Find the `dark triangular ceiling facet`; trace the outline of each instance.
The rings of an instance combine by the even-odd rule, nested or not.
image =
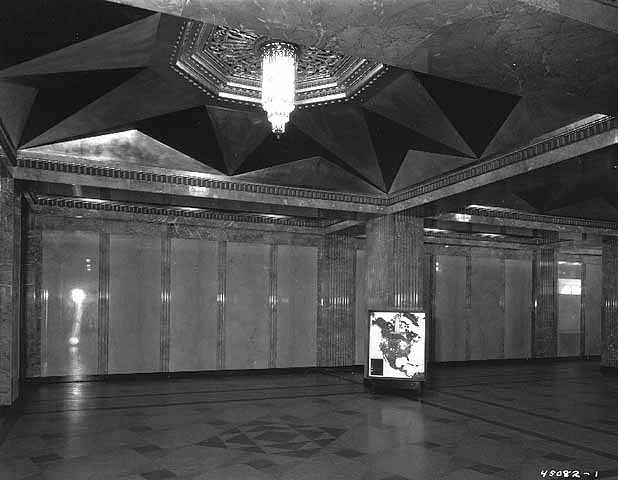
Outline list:
[[[209,106],[207,110],[212,121],[221,151],[229,174],[233,174],[251,152],[271,134],[271,126],[264,111],[245,111],[214,107]]]
[[[205,106],[201,106],[178,112],[171,113],[139,122],[137,126],[138,130],[170,147],[175,149],[221,172],[228,173],[218,143],[213,126]]]
[[[318,157],[314,157],[235,176],[235,178],[253,182],[286,186],[287,185],[304,188],[348,192],[374,194],[381,194],[380,190],[362,179],[325,159]]]
[[[14,66],[0,72],[0,77],[10,77],[95,70],[131,68],[147,66],[156,37],[160,16],[157,14],[131,24],[69,46],[62,49]]]
[[[64,73],[60,74],[26,76],[13,78],[15,82],[39,89],[30,113],[29,118],[23,133],[21,144],[26,143],[34,139],[58,123],[97,99],[101,96],[125,82],[143,69],[127,69]]]
[[[359,176],[364,178],[381,189],[385,188],[378,158],[372,144],[370,134],[361,109],[353,104],[336,104],[336,105],[305,109],[296,111],[292,115],[291,120],[298,128],[332,152],[353,171]]]
[[[382,174],[387,192],[391,187],[393,182],[406,155],[409,150],[416,150],[457,156],[459,152],[453,150],[448,147],[409,129],[398,123],[370,111],[363,111],[370,132],[374,149],[379,159]]]
[[[415,184],[423,182],[431,178],[462,166],[475,160],[467,157],[462,157],[411,150],[406,154],[403,162],[391,186],[390,192],[394,192]]]
[[[384,116],[449,147],[466,156],[475,156],[472,151],[433,99],[412,72],[404,72],[373,97],[363,104],[363,107]]]
[[[25,0],[2,2],[2,12],[0,16],[0,70],[52,52],[142,19],[153,14],[151,11],[95,0]]]
[[[288,163],[312,157],[320,156],[338,164],[342,163],[338,158],[316,141],[302,131],[292,123],[286,124],[286,131],[278,138],[273,134],[269,134],[264,140],[247,158],[235,173],[239,174],[274,166]]]
[[[481,156],[491,141],[520,99],[518,96],[433,76],[419,73],[414,73],[422,84],[477,156]]]

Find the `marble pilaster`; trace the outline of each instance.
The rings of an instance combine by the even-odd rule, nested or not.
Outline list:
[[[532,341],[532,358],[549,358],[557,356],[557,304],[558,300],[557,289],[557,263],[556,252],[553,247],[542,247],[534,252],[533,263],[533,296]]]
[[[369,309],[396,309],[423,310],[423,260],[424,256],[423,237],[423,219],[415,217],[406,212],[400,212],[395,214],[378,217],[369,221],[367,225],[367,292]]]
[[[22,370],[26,378],[37,377],[41,376],[41,355],[42,295],[42,231],[36,226],[36,216],[31,213],[28,217],[28,230],[26,240],[26,253],[24,257],[25,265],[24,272],[25,276],[23,284],[24,306],[25,310],[24,315],[25,322],[24,329],[24,338],[22,344],[24,350]]]
[[[21,197],[15,190],[14,179],[0,174],[0,405],[11,405],[19,395],[19,343],[20,295],[21,221]]]
[[[601,323],[601,366],[618,369],[618,239],[613,238],[604,240],[602,251],[602,291],[603,297]]]
[[[325,235],[318,251],[318,307],[317,330],[317,366],[334,366],[353,365],[355,361],[355,277],[356,255],[355,244],[352,238],[344,234]]]

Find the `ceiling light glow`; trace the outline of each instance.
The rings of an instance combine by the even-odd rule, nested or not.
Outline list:
[[[261,46],[262,58],[262,105],[272,126],[272,131],[278,135],[284,133],[286,124],[289,120],[289,116],[295,107],[295,87],[296,79],[297,47],[290,43],[279,41],[270,41]]]

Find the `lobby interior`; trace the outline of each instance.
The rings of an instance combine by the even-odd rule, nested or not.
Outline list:
[[[615,0],[330,0],[237,2],[217,0],[13,0],[2,6],[0,27],[0,479],[240,479],[465,480],[571,478],[618,478],[618,5]],[[365,385],[371,310],[425,312],[426,379],[421,392],[374,390]],[[258,98],[256,47],[269,39],[288,42],[298,49],[296,104],[283,133],[276,134]]]

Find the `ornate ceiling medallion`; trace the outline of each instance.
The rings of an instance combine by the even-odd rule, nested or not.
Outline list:
[[[385,66],[377,62],[310,47],[297,46],[283,41],[267,39],[251,32],[192,21],[187,21],[179,38],[179,45],[171,62],[176,69],[209,94],[223,101],[258,105],[270,98],[268,93],[281,86],[280,79],[262,89],[262,76],[270,63],[263,64],[264,53],[269,59],[272,52],[284,54],[294,50],[295,68],[296,74],[292,110],[288,100],[285,109],[291,112],[295,106],[300,108],[350,100],[371,82],[385,71]],[[275,133],[281,128],[285,115],[281,116],[279,111],[274,117],[265,105]],[[292,57],[286,55],[288,64]]]

